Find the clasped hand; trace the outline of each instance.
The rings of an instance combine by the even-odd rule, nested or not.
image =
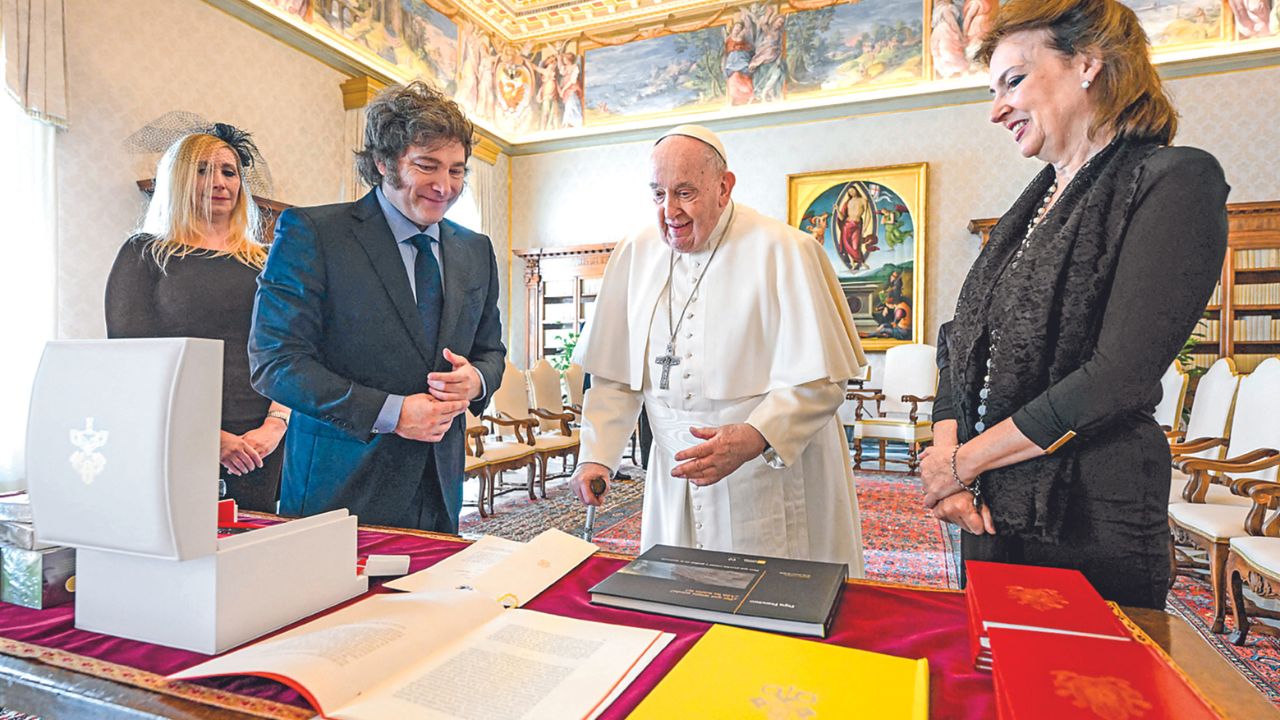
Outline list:
[[[956,445],[934,445],[926,449],[921,455],[920,475],[924,492],[924,504],[935,518],[957,525],[971,534],[995,534],[995,528],[989,508],[984,505],[976,509],[971,496],[956,481],[956,474],[967,484],[976,478],[961,466],[960,457],[956,456],[957,464],[953,473],[952,463]]]
[[[952,464],[956,446],[932,445],[922,452],[920,458],[920,472],[921,482],[924,493],[924,503],[926,508],[932,508],[945,498],[963,491],[962,487],[957,483]],[[973,478],[961,474],[961,480],[967,483],[972,482]],[[955,472],[959,473],[958,465]],[[960,458],[956,457],[957,464]]]
[[[427,375],[428,392],[406,396],[394,433],[408,439],[427,442],[439,442],[449,430],[455,418],[466,410],[470,401],[479,396],[482,388],[478,371],[467,359],[445,348],[442,355],[454,368],[448,372],[434,372]]]
[[[704,442],[676,453],[675,460],[683,462],[672,469],[672,477],[683,478],[696,485],[703,486],[714,484],[735,471],[745,462],[761,454],[766,446],[766,440],[759,430],[749,424],[739,423],[715,427],[690,427],[691,434]]]
[[[438,400],[450,402],[459,400],[468,402],[478,397],[482,389],[479,373],[465,357],[459,356],[446,347],[443,351],[444,358],[450,362],[454,369],[448,372],[434,372],[427,375],[429,393]]]

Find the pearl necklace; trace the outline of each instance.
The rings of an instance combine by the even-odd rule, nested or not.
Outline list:
[[[1024,254],[1029,247],[1035,230],[1047,213],[1049,205],[1058,187],[1056,176],[1028,224],[1023,238],[1010,263],[1009,270],[1013,270],[1017,268]],[[993,331],[982,387],[979,392],[979,404],[976,410],[977,420],[974,426],[977,433],[982,433],[986,430],[985,418],[987,411],[986,403],[991,391],[991,375],[995,367],[995,360],[999,334]]]

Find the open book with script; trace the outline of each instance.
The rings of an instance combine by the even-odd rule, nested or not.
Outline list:
[[[544,531],[526,544],[492,536],[485,536],[461,551],[423,570],[385,584],[388,589],[412,592],[463,588],[472,589],[508,607],[517,607],[525,604],[581,563],[598,549],[595,545],[553,528]]]
[[[412,594],[375,596],[289,631],[169,676],[179,680],[232,675],[255,675],[279,681],[297,690],[323,717],[341,720],[383,720],[387,718],[464,718],[488,720],[596,718],[673,638],[669,633],[592,622],[515,609],[507,610],[477,592],[455,590]]]

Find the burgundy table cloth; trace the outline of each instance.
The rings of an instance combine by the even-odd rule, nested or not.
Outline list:
[[[258,678],[222,678],[192,683],[167,681],[164,676],[204,661],[208,656],[74,629],[73,604],[37,611],[0,603],[0,652],[42,661],[57,666],[217,706],[271,718],[307,718],[313,714],[297,692],[281,684]],[[930,670],[930,718],[988,718],[996,715],[991,675],[974,671],[969,658],[965,602],[963,593],[852,580],[846,586],[831,633],[823,642],[910,658],[928,658]],[[582,619],[663,630],[677,637],[601,717],[607,719],[624,718],[709,628],[709,624],[589,604],[589,588],[628,562],[623,557],[594,555],[524,607],[534,610]],[[359,554],[405,554],[411,556],[411,572],[423,569],[466,547],[464,540],[426,533],[378,528],[359,530]],[[390,592],[377,586],[370,593]]]

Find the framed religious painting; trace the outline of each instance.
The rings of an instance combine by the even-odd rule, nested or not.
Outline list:
[[[866,350],[883,350],[896,345],[922,341],[924,325],[926,182],[926,162],[894,166],[788,175],[788,222],[821,243],[826,257],[834,269]]]

